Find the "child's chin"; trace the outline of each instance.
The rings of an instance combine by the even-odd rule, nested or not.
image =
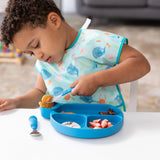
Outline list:
[[[52,63],[61,63],[62,61],[62,59],[58,60],[56,60]]]

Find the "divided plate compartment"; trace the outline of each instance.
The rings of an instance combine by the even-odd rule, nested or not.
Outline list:
[[[53,108],[49,109],[40,107],[41,109],[41,113],[44,118],[50,118],[51,123],[54,128],[59,132],[66,135],[74,137],[83,138],[99,138],[109,136],[114,134],[120,130],[122,128],[123,124],[123,114],[121,110],[111,105],[103,104],[57,104],[59,103],[55,104]],[[92,126],[88,123],[100,118],[102,120],[106,119],[110,122],[111,122],[113,126],[111,127],[100,129],[93,129],[88,127]],[[75,122],[80,125],[81,128],[74,128],[63,125],[64,122]],[[98,113],[100,112],[106,112],[109,110],[107,109],[111,109],[117,114],[115,115],[102,115]],[[62,113],[60,112],[72,112],[75,114]]]

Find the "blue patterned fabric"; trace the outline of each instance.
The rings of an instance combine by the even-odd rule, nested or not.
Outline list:
[[[55,63],[50,64],[46,62],[42,62],[38,60],[37,61],[35,66],[39,73],[42,75],[47,88],[47,93],[45,94],[50,94],[54,96],[61,94],[64,90],[68,89],[70,84],[71,84],[79,77],[86,74],[90,74],[99,71],[108,69],[118,64],[122,48],[124,43],[128,44],[128,40],[125,38],[115,34],[101,31],[97,30],[85,29],[80,29],[77,37],[75,41],[65,52],[64,56],[62,60],[59,64]],[[80,96],[73,96],[69,94],[57,100],[57,102],[62,103],[99,103],[110,104],[119,107],[123,110],[125,110],[125,106],[124,101],[120,92],[118,85],[113,85],[115,86],[101,87],[90,97]]]

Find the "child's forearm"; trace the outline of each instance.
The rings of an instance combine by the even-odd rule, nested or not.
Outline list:
[[[23,96],[18,97],[14,99],[16,103],[16,108],[37,108],[39,106],[39,102],[44,94],[43,92],[36,88],[34,89],[25,95]]]
[[[150,67],[147,60],[142,57],[137,58],[131,57],[112,68],[95,73],[96,81],[97,79],[98,86],[108,86],[113,85],[120,84],[136,80],[140,78],[150,71]]]

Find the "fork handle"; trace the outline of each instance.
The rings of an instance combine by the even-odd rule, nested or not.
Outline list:
[[[62,97],[63,96],[69,93],[73,90],[74,87],[73,87],[71,88],[70,88],[66,90],[62,93]]]
[[[33,130],[36,130],[38,125],[37,122],[37,117],[35,116],[30,116],[29,119],[30,125]]]

